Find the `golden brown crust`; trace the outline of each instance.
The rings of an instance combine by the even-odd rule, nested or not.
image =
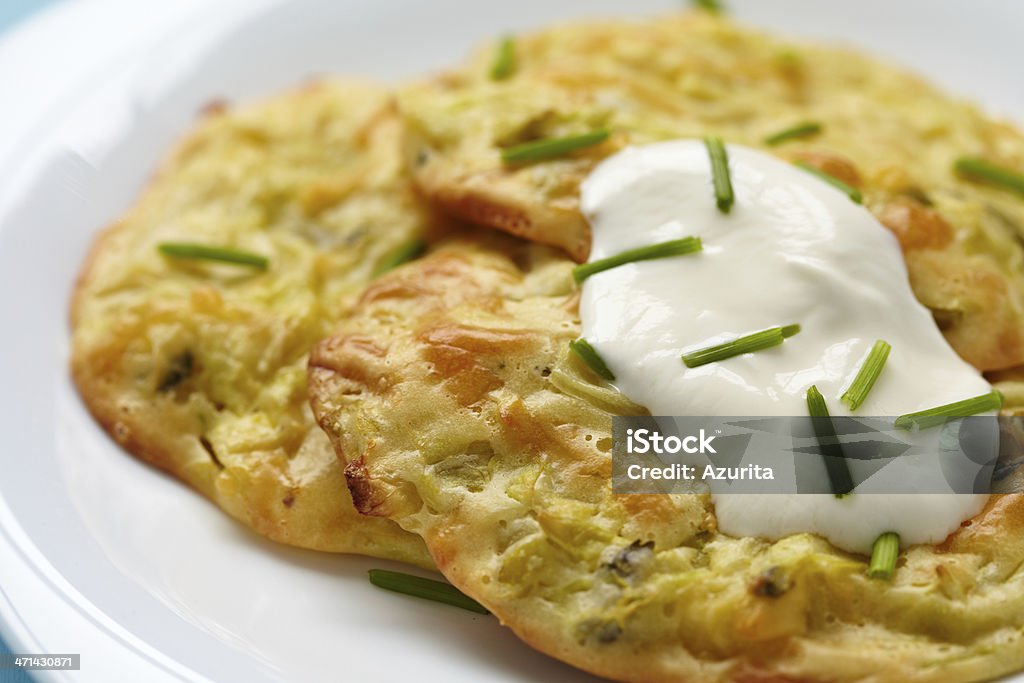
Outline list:
[[[881,223],[897,237],[904,252],[919,250],[945,250],[954,242],[954,232],[952,226],[936,211],[924,205],[917,199],[910,197],[896,199],[881,209],[878,217]]]
[[[1020,323],[1022,316],[1004,275],[987,255],[968,254],[962,249],[950,250],[916,250],[905,254],[911,284],[919,300],[932,311],[948,342],[966,360],[981,370],[995,370],[1019,364],[1017,360],[1024,354],[1024,330]]]
[[[422,542],[388,520],[364,518],[353,507],[339,462],[307,406],[304,373],[307,349],[343,315],[380,261],[402,245],[433,230],[432,217],[416,199],[401,164],[401,127],[388,95],[377,87],[358,83],[320,83],[249,108],[214,107],[163,166],[137,204],[124,218],[98,236],[84,263],[72,299],[72,375],[90,412],[116,441],[134,455],[179,478],[258,533],[284,543],[321,550],[364,553],[431,566]],[[166,240],[236,247],[268,256],[271,264],[265,274],[229,266],[169,260],[157,254],[156,245]]]
[[[418,186],[425,196],[451,215],[478,225],[493,227],[527,240],[562,248],[578,261],[585,261],[590,250],[591,241],[589,227],[579,211],[578,200],[575,196],[562,197],[560,201],[540,201],[523,190],[519,177],[524,170],[499,168],[481,172],[463,170],[446,161],[434,162],[435,156],[429,149],[427,142],[410,134],[408,143],[414,154],[413,164],[419,167],[416,177]],[[578,174],[578,180],[582,180],[582,174]]]
[[[846,51],[786,43],[705,15],[560,26],[516,38],[516,75],[496,83],[487,76],[494,46],[486,47],[461,69],[404,89],[399,100],[408,125],[408,155],[418,186],[440,207],[463,218],[562,249],[579,262],[588,258],[590,229],[579,213],[579,185],[599,161],[627,145],[712,134],[794,160],[802,160],[862,190],[866,206],[898,236],[905,250],[937,252],[936,259],[920,256],[913,281],[916,295],[940,317],[949,341],[963,358],[985,371],[1024,365],[1024,205],[1014,194],[959,178],[951,170],[956,156],[981,155],[1013,168],[1024,168],[1024,136],[1013,127],[989,120],[969,106],[941,94],[917,78]],[[502,162],[501,149],[528,140],[576,134],[598,128],[612,131],[609,141],[566,157],[513,166]],[[765,137],[808,119],[824,124],[822,133],[776,146],[766,145]]]
[[[311,353],[310,378],[314,409],[348,467],[350,485],[372,514],[388,517],[424,537],[436,564],[452,583],[484,604],[531,646],[593,673],[623,681],[977,681],[1024,667],[1024,539],[1024,504],[1020,495],[998,498],[940,547],[914,547],[905,552],[892,583],[866,578],[866,558],[841,552],[817,536],[802,533],[774,542],[726,537],[718,532],[707,496],[615,496],[610,491],[610,412],[589,399],[592,379],[564,351],[579,332],[575,297],[568,280],[570,264],[539,251],[524,259],[521,244],[458,242],[377,282],[336,335]]]

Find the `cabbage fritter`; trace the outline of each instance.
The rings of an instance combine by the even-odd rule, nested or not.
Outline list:
[[[170,158],[131,211],[98,239],[84,268],[73,301],[72,373],[88,408],[114,439],[135,455],[179,477],[243,523],[276,541],[319,550],[357,552],[429,565],[422,541],[388,520],[364,518],[355,512],[328,439],[317,427],[308,406],[305,369],[308,351],[344,314],[377,269],[432,230],[433,218],[413,193],[401,159],[400,125],[391,96],[373,84],[324,82],[253,106],[236,109],[214,108]],[[238,249],[269,258],[266,271],[206,261],[173,259],[158,253],[158,243],[183,242]]]
[[[335,336],[311,352],[310,381],[315,414],[347,464],[346,477],[359,511],[393,520],[424,538],[437,565],[455,585],[481,602],[531,646],[583,669],[623,681],[973,681],[1024,668],[1024,497],[993,498],[987,508],[941,545],[909,548],[892,582],[867,579],[865,557],[843,553],[813,534],[798,534],[774,542],[720,535],[709,496],[613,495],[611,491],[611,415],[639,411],[566,354],[568,343],[579,334],[578,303],[570,278],[571,261],[543,247],[493,238],[488,243],[458,241],[373,283]]]
[[[946,96],[914,77],[851,52],[784,42],[736,26],[723,19],[703,14],[638,22],[621,21],[560,26],[515,39],[515,73],[498,81],[489,75],[496,48],[489,46],[461,69],[404,89],[399,101],[410,132],[407,152],[416,180],[427,196],[451,213],[543,243],[560,246],[581,262],[588,257],[590,232],[578,209],[578,185],[601,159],[629,144],[716,134],[733,143],[762,148],[786,158],[811,163],[862,189],[867,207],[898,236],[905,251],[914,290],[920,300],[932,310],[959,355],[984,371],[1024,365],[1024,201],[1011,193],[958,178],[951,169],[958,155],[981,156],[1010,167],[1024,168],[1024,136],[1009,126],[987,120],[972,106]],[[546,162],[503,163],[500,151],[524,142],[579,134],[607,128],[612,137],[600,144]],[[821,123],[822,132],[771,146],[764,141],[771,135],[808,121]]]

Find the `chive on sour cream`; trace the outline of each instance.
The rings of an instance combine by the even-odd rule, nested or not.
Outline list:
[[[869,212],[824,180],[762,152],[732,144],[727,148],[735,201],[727,215],[719,211],[711,183],[711,162],[703,140],[679,140],[626,149],[603,162],[582,185],[582,209],[593,230],[592,261],[648,245],[691,236],[702,238],[702,253],[631,263],[591,275],[583,284],[580,311],[584,336],[616,375],[615,385],[630,399],[647,407],[653,415],[740,416],[807,415],[806,393],[813,384],[821,391],[832,415],[851,415],[841,399],[877,339],[885,339],[892,347],[887,364],[856,415],[897,416],[991,392],[991,386],[949,347],[927,310],[914,298],[897,241]],[[873,541],[884,532],[897,532],[904,544],[937,543],[982,509],[988,496],[943,494],[871,494],[861,487],[843,499],[827,494],[734,494],[712,491],[720,531],[730,535],[776,538],[810,531],[851,552],[870,553]],[[802,330],[779,346],[691,368],[681,363],[681,354],[769,328],[797,323]],[[927,460],[889,464],[886,476],[926,477]],[[935,438],[924,430],[910,438]]]

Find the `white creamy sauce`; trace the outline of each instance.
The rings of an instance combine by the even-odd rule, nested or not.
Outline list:
[[[617,377],[615,384],[624,394],[656,415],[733,416],[807,415],[806,391],[816,384],[834,415],[851,415],[841,398],[877,338],[890,342],[893,351],[857,416],[896,416],[987,393],[992,387],[949,347],[927,310],[913,296],[897,241],[867,210],[824,181],[792,165],[752,149],[731,145],[727,148],[736,201],[730,214],[721,214],[715,204],[708,153],[701,140],[682,140],[626,149],[602,163],[582,185],[582,208],[593,229],[591,262],[633,248],[688,236],[701,236],[705,247],[702,253],[627,264],[592,276],[584,282],[581,304],[583,335],[597,350]],[[847,551],[869,553],[875,537],[886,531],[899,532],[903,545],[939,542],[982,508],[988,496],[943,494],[871,495],[870,479],[844,499],[825,494],[734,494],[712,489],[719,528],[728,535],[776,538],[799,532],[816,532]],[[799,322],[803,331],[773,348],[690,369],[681,362],[680,354],[767,328]],[[913,458],[884,467],[885,474],[919,480],[941,473],[925,458]],[[922,431],[911,438],[935,439],[939,429]]]

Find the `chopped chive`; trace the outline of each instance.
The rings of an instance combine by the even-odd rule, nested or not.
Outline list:
[[[374,275],[378,276],[410,261],[414,260],[423,254],[426,250],[426,243],[421,240],[414,240],[402,245],[391,254],[384,258],[375,270]]]
[[[702,250],[702,243],[700,237],[688,237],[624,251],[614,256],[578,265],[573,270],[572,275],[578,285],[589,277],[600,272],[633,262],[658,259],[694,253]]]
[[[816,386],[812,385],[808,390],[806,396],[808,411],[812,419],[812,424],[822,452],[826,469],[834,495],[838,497],[842,497],[852,492],[854,486],[849,468],[837,436],[824,398]]]
[[[204,260],[248,266],[263,270],[267,269],[269,262],[267,258],[260,255],[229,248],[217,247],[192,243],[162,243],[157,246],[160,253],[173,258],[184,259]]]
[[[964,417],[1001,408],[1004,399],[1000,392],[994,390],[986,394],[925,410],[899,416],[895,422],[895,427],[902,429],[909,429],[916,425],[920,430],[945,423],[948,418]]]
[[[609,381],[614,381],[616,377],[595,349],[583,337],[573,341],[569,345],[571,350],[577,354],[593,371],[601,377]]]
[[[795,165],[827,182],[846,194],[854,202],[860,204],[863,202],[863,197],[860,191],[816,167],[801,160],[797,160]]]
[[[599,129],[584,134],[555,138],[551,138],[532,141],[510,147],[502,150],[501,157],[505,163],[522,163],[546,160],[563,156],[574,151],[602,143],[611,135],[607,129]]]
[[[896,532],[887,532],[880,535],[874,542],[868,570],[868,576],[873,579],[880,579],[887,580],[891,578],[895,570],[899,554],[900,538]]]
[[[694,6],[700,9],[713,14],[721,14],[724,10],[724,4],[719,0],[691,0]]]
[[[1020,194],[1024,194],[1024,174],[991,163],[983,159],[972,157],[961,157],[954,162],[954,172],[971,179],[984,181],[1010,189]]]
[[[776,146],[791,140],[817,135],[823,130],[823,126],[819,123],[810,121],[795,125],[791,127],[778,132],[765,138],[764,143],[770,146]]]
[[[775,327],[763,330],[723,343],[700,349],[683,355],[682,359],[687,368],[694,368],[710,363],[727,359],[732,357],[773,347],[782,344],[785,339],[799,333],[801,329],[799,324],[786,325],[788,326]]]
[[[710,157],[716,201],[719,211],[723,213],[729,213],[734,202],[734,196],[728,163],[728,157],[726,149],[720,137],[711,136],[704,139]]]
[[[887,360],[891,347],[888,343],[882,340],[877,340],[874,344],[868,355],[850,386],[842,396],[841,400],[847,403],[851,411],[855,411],[863,402],[874,385],[882,370]]]
[[[404,573],[378,569],[370,569],[369,574],[369,580],[373,585],[388,590],[451,605],[481,614],[489,614],[488,610],[471,598],[462,593],[453,586],[445,582],[420,577]]]
[[[515,72],[516,65],[515,42],[513,36],[507,35],[502,37],[498,45],[490,71],[490,76],[492,80],[503,80],[509,77]]]

